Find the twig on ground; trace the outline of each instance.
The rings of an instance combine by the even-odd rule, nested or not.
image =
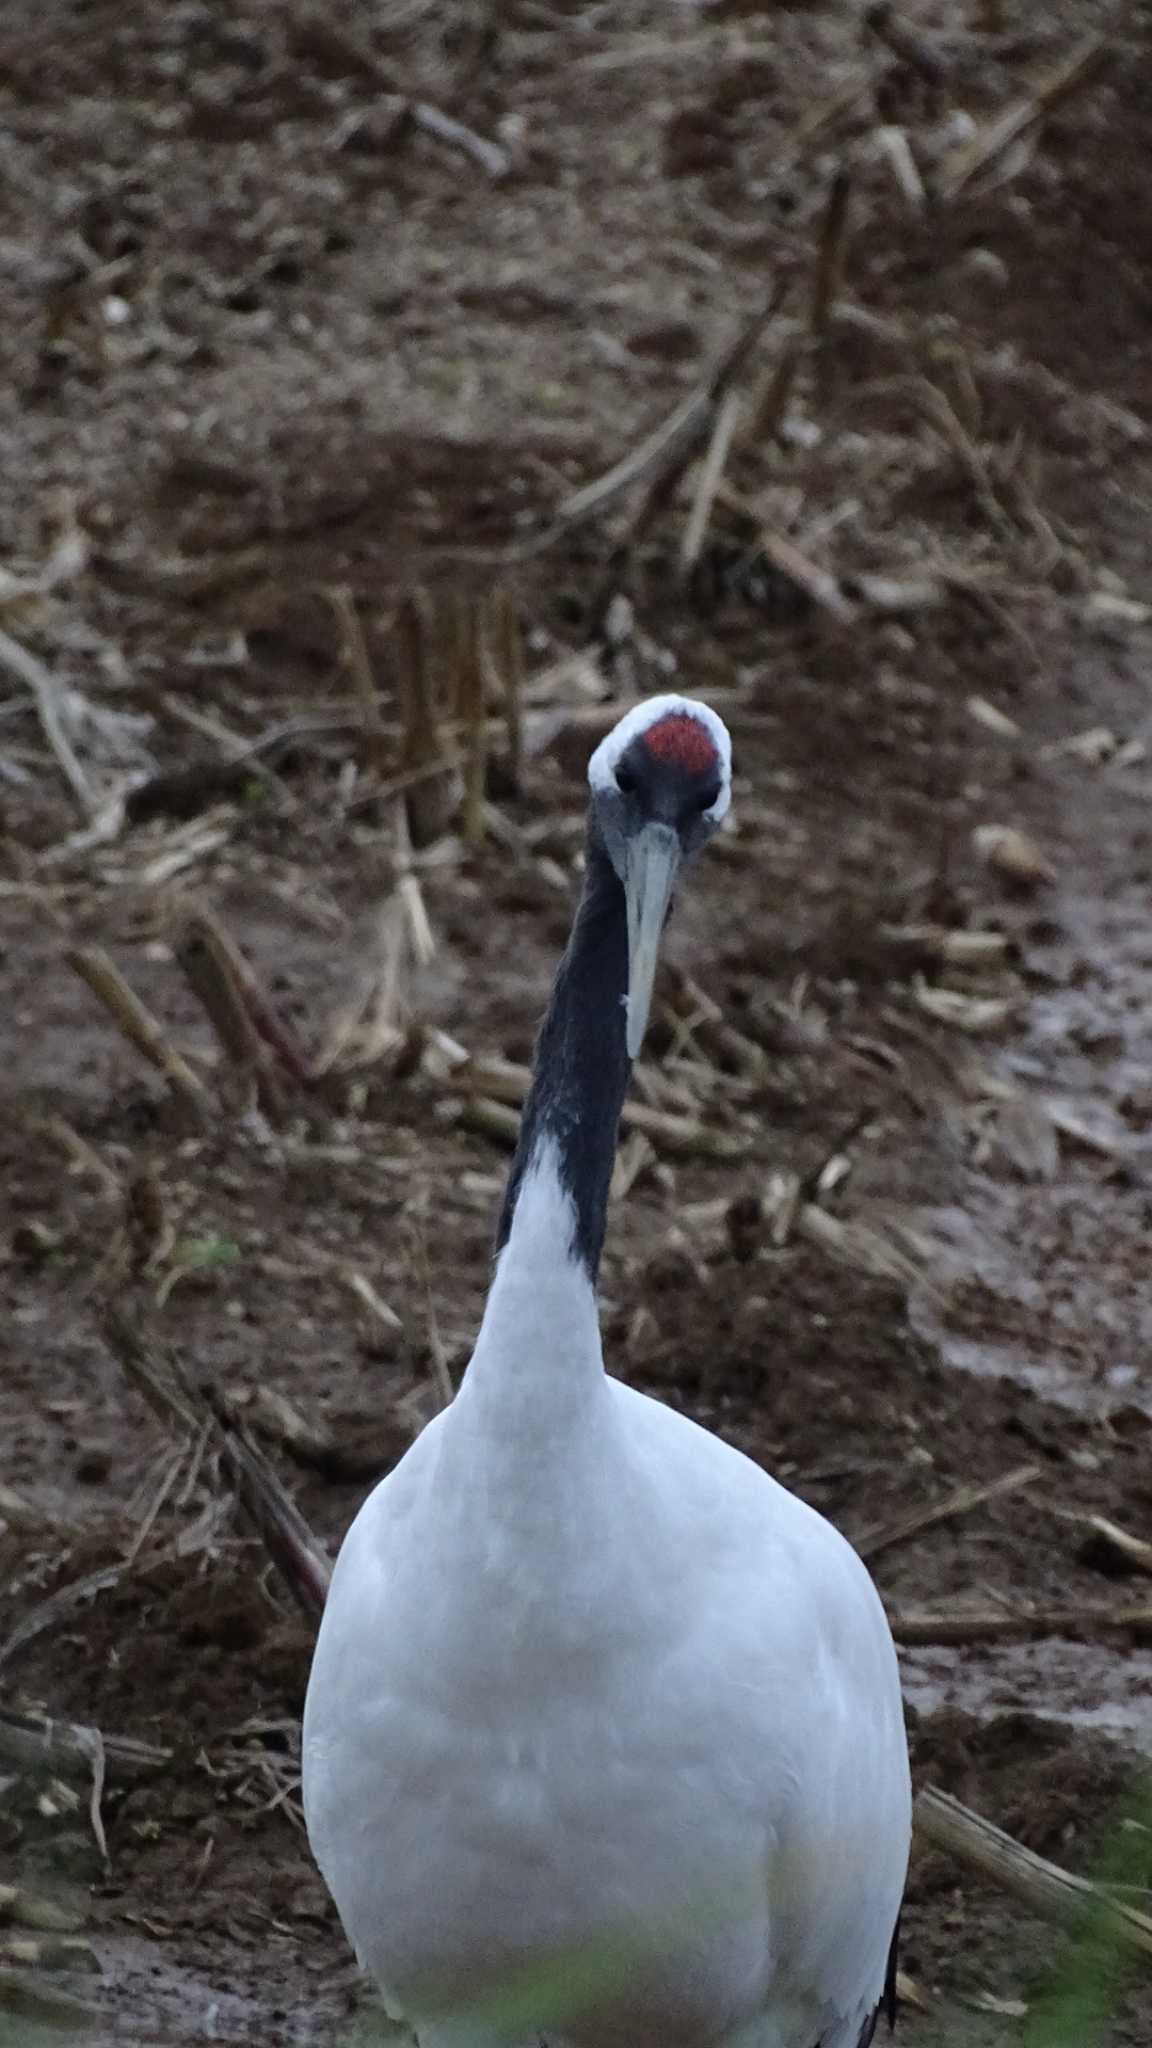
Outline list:
[[[159,1023],[128,985],[105,952],[98,948],[69,948],[64,955],[67,962],[103,1004],[128,1042],[163,1075],[175,1095],[200,1123],[212,1118],[211,1094],[168,1039]]]
[[[363,628],[351,589],[345,585],[330,588],[327,594],[342,636],[344,658],[361,710],[365,761],[370,769],[383,774],[388,764],[389,754],[388,738]]]
[[[653,491],[678,481],[708,431],[714,412],[739,376],[779,308],[784,288],[778,284],[691,394],[633,450],[602,475],[568,496],[556,509],[556,521],[560,530],[603,510],[610,501],[630,487],[647,482]]]
[[[96,791],[65,732],[62,708],[63,687],[42,662],[10,634],[0,628],[0,664],[32,693],[44,735],[61,771],[85,817],[92,823],[103,806],[103,796]]]
[[[315,1079],[310,1055],[282,1014],[275,1009],[246,957],[217,917],[204,905],[199,905],[189,918],[185,929],[188,940],[201,946],[217,960],[221,975],[231,977],[243,1008],[261,1044],[274,1054],[281,1067],[296,1083],[307,1086]]]
[[[742,401],[738,392],[728,390],[717,410],[707,451],[701,464],[694,494],[680,547],[680,568],[683,575],[689,574],[699,558],[706,535],[718,488],[741,417]]]
[[[0,1924],[21,1926],[37,1932],[64,1934],[78,1932],[84,1923],[82,1914],[58,1898],[32,1891],[21,1885],[0,1883]]]
[[[1097,77],[1112,54],[1104,36],[1093,34],[1086,37],[1046,72],[1030,93],[988,122],[941,166],[936,178],[937,199],[953,203],[995,159],[1046,117],[1071,94]]]
[[[463,122],[431,102],[410,96],[405,90],[397,74],[382,63],[370,46],[351,30],[310,9],[299,9],[291,25],[292,49],[303,55],[320,56],[327,64],[333,62],[370,81],[389,98],[399,98],[414,126],[464,155],[477,164],[495,183],[506,177],[511,168],[511,157],[503,147],[476,133]]]
[[[223,1396],[211,1386],[195,1387],[177,1357],[170,1355],[162,1366],[147,1333],[117,1306],[105,1311],[101,1333],[133,1384],[139,1387],[162,1421],[198,1435],[206,1412],[210,1414],[220,1442],[221,1465],[291,1592],[309,1619],[315,1620],[322,1610],[331,1573],[330,1559],[261,1452],[230,1415]],[[177,1547],[162,1555],[174,1555]]]
[[[461,814],[461,833],[466,845],[476,850],[485,837],[485,812],[488,748],[485,689],[488,642],[488,607],[483,599],[464,594],[456,607],[457,646],[455,715],[462,731],[464,752],[464,793]]]
[[[60,1776],[89,1776],[92,1767],[91,1730],[84,1726],[0,1708],[0,1760],[22,1770],[43,1767]],[[134,1738],[101,1734],[108,1775],[114,1779],[131,1781],[163,1771],[171,1760],[171,1751]]]
[[[100,2015],[95,2007],[56,1989],[37,1983],[5,1968],[0,1973],[0,2015],[39,2034],[41,2028],[64,2034],[81,2033],[96,2023]],[[29,2032],[28,2041],[35,2037]]]
[[[936,1787],[927,1787],[919,1793],[914,1805],[914,1827],[917,1839],[949,1854],[1011,1894],[1040,1917],[1075,1929],[1090,1921],[1107,1928],[1110,1934],[1147,1959],[1152,1959],[1152,1917],[1120,1901],[1101,1888],[1066,1871],[1024,1847],[1011,1836]]]
[[[1152,1576],[1152,1543],[1135,1535],[1110,1519],[1100,1515],[1061,1508],[1051,1504],[1047,1510],[1057,1519],[1074,1526],[1083,1532],[1088,1546],[1101,1552],[1114,1566]]]
[[[205,1386],[201,1395],[216,1417],[222,1436],[222,1460],[236,1488],[237,1497],[306,1618],[316,1622],[322,1612],[331,1578],[331,1559],[284,1488],[270,1464],[244,1431],[231,1421],[217,1392]]]
[[[225,954],[212,941],[212,935],[201,926],[190,924],[175,942],[174,956],[193,992],[201,1004],[216,1035],[227,1066],[239,1077],[245,1110],[251,1109],[254,1090],[258,1093],[263,1111],[277,1121],[282,1110],[282,1101],[261,1057],[260,1043]]]
[[[865,1533],[855,1544],[859,1554],[869,1560],[926,1531],[1034,1483],[1041,1475],[1041,1468],[1034,1463],[1017,1467],[989,1482],[962,1485],[939,1501],[907,1515],[890,1524]]]
[[[856,616],[855,608],[846,598],[836,577],[815,563],[793,542],[781,534],[763,528],[759,537],[760,550],[765,559],[810,599],[813,604],[840,623],[850,623]]]
[[[889,1612],[889,1620],[895,1639],[906,1645],[963,1645],[972,1643],[1025,1641],[1049,1636],[1087,1642],[1117,1634],[1152,1635],[1152,1603],[1144,1602],[1126,1606],[1104,1607],[1098,1605],[970,1610],[959,1607],[945,1611],[913,1610]]]
[[[810,332],[815,340],[822,340],[826,332],[831,308],[838,295],[847,247],[852,179],[847,167],[841,166],[836,172],[831,185],[820,232],[809,317]]]
[[[26,1968],[99,1971],[100,1964],[91,1944],[80,1936],[36,1936],[30,1935],[0,1936],[0,1964]]]

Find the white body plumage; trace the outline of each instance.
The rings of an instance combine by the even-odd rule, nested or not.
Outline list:
[[[593,759],[589,880],[538,1047],[536,1078],[504,1210],[503,1243],[476,1348],[458,1395],[363,1505],[339,1556],[317,1646],[304,1724],[304,1803],[313,1849],[360,1959],[426,2048],[730,2048],[859,2048],[883,1994],[911,1833],[909,1779],[896,1658],[881,1604],[861,1561],[834,1528],[726,1443],[604,1373],[594,1288],[619,1107],[646,1014],[657,942],[677,856],[699,844],[728,803],[727,734],[704,708],[667,697],[631,713]]]
[[[305,1788],[310,1838],[351,1940],[393,2010],[414,2020],[423,2048],[502,2048],[548,2030],[549,2048],[693,2048],[715,2042],[777,2048],[855,2048],[881,1996],[909,1849],[908,1770],[895,1656],[883,1611],[863,1565],[833,1527],[721,1440],[601,1372],[594,1295],[576,1262],[533,1284],[530,1235],[553,1246],[563,1192],[546,1157],[523,1194],[462,1391],[366,1502],[344,1543],[322,1626],[305,1721]]]

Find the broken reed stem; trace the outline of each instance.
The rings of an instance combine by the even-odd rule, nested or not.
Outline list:
[[[0,1709],[0,1761],[21,1770],[45,1768],[57,1775],[90,1777],[92,1763],[91,1730],[81,1725],[16,1713],[8,1709]],[[108,1775],[118,1779],[130,1780],[156,1774],[170,1763],[172,1751],[133,1738],[103,1735],[104,1751]]]
[[[1041,1607],[1019,1611],[1000,1609],[891,1612],[888,1619],[895,1640],[906,1645],[963,1645],[976,1643],[1028,1641],[1044,1637],[1062,1637],[1072,1641],[1092,1641],[1121,1632],[1144,1637],[1152,1634],[1152,1603],[1144,1602],[1127,1606]]]
[[[200,1123],[209,1120],[213,1112],[210,1092],[168,1040],[160,1024],[128,985],[102,948],[68,948],[64,958],[109,1013],[124,1037],[143,1058],[164,1075],[173,1093]]]
[[[811,335],[818,343],[825,337],[832,305],[839,295],[847,246],[852,178],[847,168],[841,165],[833,178],[822,224],[813,284],[809,321]]]
[[[1104,1890],[1042,1858],[943,1791],[930,1786],[921,1791],[914,1804],[914,1829],[919,1840],[951,1855],[1017,1899],[1041,1918],[1076,1930],[1090,1923],[1100,1926],[1130,1949],[1152,1960],[1152,1917],[1115,1899]]]
[[[275,1122],[284,1114],[283,1094],[267,1056],[270,1052],[294,1082],[310,1087],[316,1080],[312,1060],[285,1020],[274,1010],[242,952],[210,910],[201,905],[188,918],[175,949],[178,962],[213,1025],[226,1059],[243,1075],[254,1080],[261,1108]]]
[[[260,1045],[227,958],[202,928],[191,926],[175,944],[175,958],[216,1033],[226,1063],[238,1072],[244,1084],[246,1106],[251,1106],[251,1090],[259,1088],[262,1106],[269,1114],[279,1109],[279,1103],[268,1104],[268,1075],[260,1076]]]
[[[717,411],[707,451],[700,467],[695,492],[683,535],[680,552],[680,572],[687,576],[698,561],[707,532],[717,492],[741,417],[742,400],[738,392],[728,390]]]
[[[63,775],[87,820],[94,820],[100,810],[100,800],[64,730],[62,711],[63,687],[43,663],[7,632],[0,628],[0,664],[32,694],[43,734]]]
[[[503,687],[509,778],[513,792],[518,795],[522,786],[524,757],[522,708],[524,677],[523,649],[517,605],[513,592],[506,583],[498,587],[494,600],[497,654]]]
[[[564,527],[597,513],[612,499],[635,484],[648,483],[660,503],[666,502],[666,492],[676,485],[707,432],[716,408],[739,376],[779,308],[785,288],[775,283],[761,308],[743,327],[698,386],[634,449],[602,475],[570,495],[557,507],[556,520]]]
[[[1074,92],[1096,77],[1110,58],[1111,49],[1103,36],[1093,34],[1085,38],[1048,70],[1030,92],[989,122],[943,164],[936,178],[936,195],[940,201],[951,202],[958,198],[984,169]]]
[[[464,769],[464,794],[460,827],[465,844],[476,850],[484,841],[487,762],[487,733],[485,703],[485,657],[488,646],[488,606],[484,599],[464,596],[457,605],[457,662],[456,715],[463,733]]]
[[[227,930],[206,906],[201,905],[192,914],[188,927],[219,960],[222,968],[233,978],[248,1017],[259,1039],[275,1056],[294,1081],[306,1085],[313,1079],[311,1057],[289,1024],[273,1007],[250,964]]]
[[[11,2038],[29,2043],[41,2040],[45,2029],[64,2034],[80,2034],[96,2023],[100,2015],[95,2007],[70,1995],[4,1968],[0,1972],[0,2016],[28,2030]]]
[[[794,388],[800,367],[804,360],[807,346],[805,337],[796,336],[786,343],[777,361],[765,374],[750,406],[747,420],[741,435],[742,444],[751,448],[758,448],[774,439],[778,432]]]
[[[327,594],[341,632],[343,658],[351,678],[361,714],[364,744],[364,758],[369,768],[381,774],[387,770],[389,753],[388,738],[364,633],[352,591],[347,585],[330,587]]]
[[[164,1425],[198,1435],[209,1416],[220,1451],[221,1465],[295,1599],[309,1619],[315,1621],[323,1609],[332,1566],[326,1552],[256,1446],[232,1420],[221,1397],[212,1386],[195,1386],[178,1358],[169,1352],[163,1363],[146,1330],[114,1304],[105,1311],[100,1332],[132,1383],[140,1389]],[[123,1567],[115,1567],[108,1573],[94,1575],[93,1582],[114,1583]],[[78,1589],[64,1589],[73,1600]]]
[[[396,688],[402,714],[401,774],[407,778],[404,801],[412,844],[419,849],[431,843],[445,831],[460,798],[455,772],[444,764],[444,751],[440,737],[433,653],[433,624],[427,592],[416,587],[408,592],[401,604],[392,632],[396,655]]]
[[[856,1541],[855,1547],[864,1560],[869,1560],[920,1533],[1033,1483],[1040,1476],[1041,1468],[1034,1463],[1015,1468],[990,1482],[962,1485],[938,1502],[910,1514],[887,1526],[870,1531]]]

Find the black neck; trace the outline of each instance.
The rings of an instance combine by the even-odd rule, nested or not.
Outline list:
[[[594,1283],[600,1262],[619,1120],[631,1070],[625,1043],[625,1003],[628,981],[627,919],[623,888],[598,838],[589,833],[584,890],[536,1046],[533,1081],[524,1109],[518,1145],[502,1207],[497,1244],[501,1249],[509,1235],[524,1173],[541,1141],[550,1139],[556,1146],[561,1182],[574,1204],[576,1221],[572,1248]]]

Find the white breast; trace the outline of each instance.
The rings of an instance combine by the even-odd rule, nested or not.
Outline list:
[[[314,1850],[360,1958],[434,2048],[486,2048],[540,2033],[578,2048],[631,2048],[639,2038],[691,2048],[722,2041],[763,2048],[851,2048],[880,1993],[905,1871],[909,1829],[908,1773],[894,1653],[881,1607],[862,1564],[834,1530],[733,1450],[661,1405],[601,1376],[573,1395],[559,1437],[538,1442],[531,1477],[514,1485],[509,1463],[527,1448],[469,1384],[365,1505],[342,1550],[320,1636],[305,1718],[305,1803]]]

